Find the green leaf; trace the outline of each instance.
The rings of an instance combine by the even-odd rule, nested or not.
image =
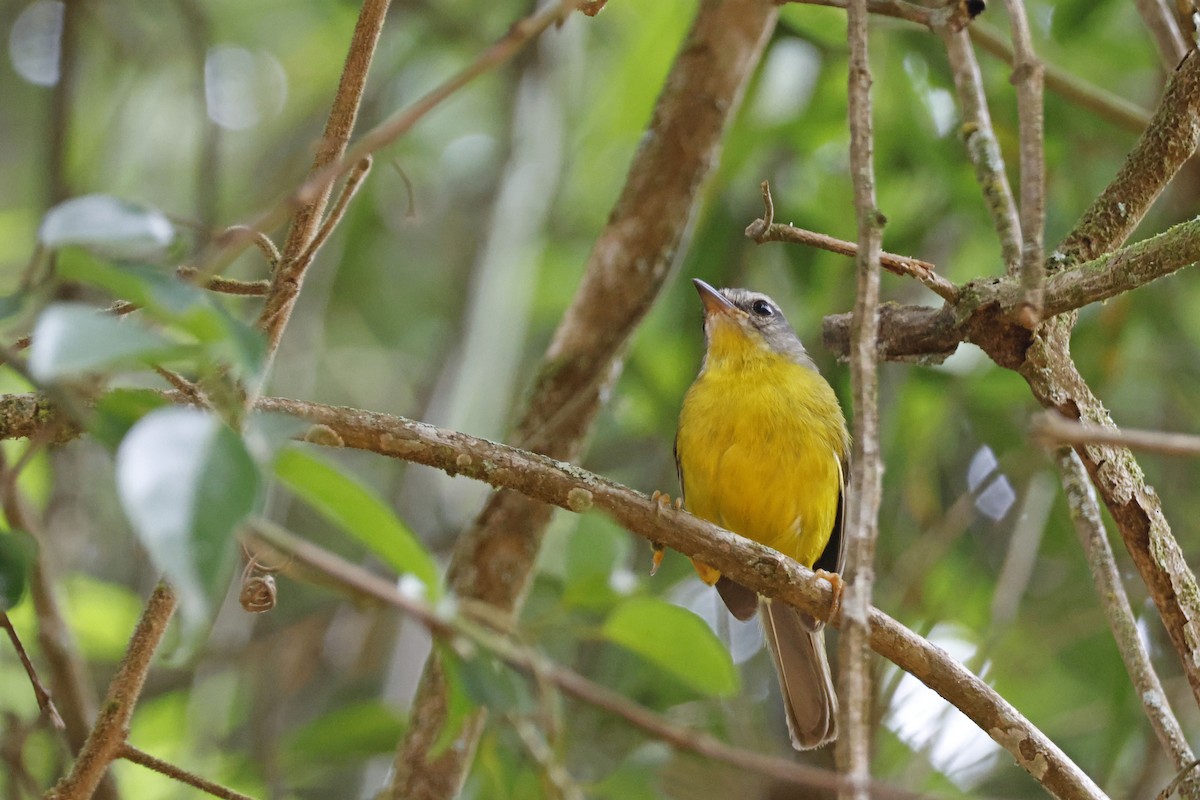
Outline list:
[[[604,800],[656,800],[661,796],[657,790],[656,779],[663,769],[671,761],[672,753],[668,746],[660,742],[648,742],[632,752],[616,769],[610,772],[598,783],[594,786],[595,797]]]
[[[222,596],[235,566],[233,536],[236,528],[253,509],[259,497],[260,475],[240,436],[212,415],[195,409],[172,407],[151,412],[131,428],[115,455],[117,485],[122,505],[136,533],[157,568],[163,571],[178,595],[186,636],[197,634]]]
[[[322,765],[357,762],[372,756],[393,752],[406,727],[405,720],[376,701],[364,701],[333,709],[288,735],[283,746],[283,758],[290,768],[298,768],[315,763]]]
[[[434,560],[412,532],[400,521],[389,507],[369,489],[327,463],[297,448],[292,448],[281,453],[275,465],[275,473],[286,486],[316,509],[327,519],[358,540],[400,574],[409,573],[424,583],[429,601],[436,601],[440,596],[439,574]]]
[[[34,559],[36,548],[34,540],[23,531],[15,530],[0,534],[0,611],[5,612],[17,605],[20,601],[28,583],[29,571]]]
[[[258,329],[232,316],[217,297],[158,268],[127,264],[115,265],[81,255],[77,257],[62,259],[61,273],[63,277],[103,288],[115,296],[141,306],[145,314],[203,345],[208,355],[207,360],[233,364],[243,376],[257,375],[265,356],[265,339]]]
[[[168,405],[168,401],[157,391],[146,389],[118,389],[104,395],[95,405],[96,413],[90,423],[90,432],[94,437],[111,450],[115,450],[133,425],[151,411]]]
[[[459,674],[468,697],[474,705],[487,708],[494,713],[510,712],[529,713],[534,710],[534,703],[525,679],[490,653],[481,652],[459,661]]]
[[[634,652],[672,673],[684,683],[704,695],[721,697],[735,694],[739,688],[738,673],[726,649],[700,617],[685,609],[652,597],[637,597],[625,601],[610,614],[602,629],[603,635],[610,640]]]
[[[159,257],[175,238],[174,226],[161,212],[132,204],[109,195],[95,194],[74,198],[63,202],[48,211],[43,219],[39,232],[39,240],[48,248],[57,249],[68,246],[80,246],[111,258],[135,260]]]
[[[136,264],[114,264],[81,251],[71,251],[58,259],[58,272],[62,278],[100,288],[114,297],[136,304],[157,317],[174,317],[206,301],[205,291],[185,282],[162,268]]]
[[[28,368],[36,379],[49,382],[65,375],[96,370],[112,363],[155,355],[164,356],[179,348],[131,319],[121,319],[83,304],[57,303],[49,306],[42,312],[33,330]]]
[[[567,606],[606,610],[621,596],[612,586],[611,577],[620,564],[625,562],[630,537],[601,515],[585,515],[567,540],[565,559],[565,585],[562,600]]]

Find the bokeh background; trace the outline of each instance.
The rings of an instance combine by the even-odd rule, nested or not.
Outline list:
[[[596,19],[576,15],[507,64],[459,92],[378,157],[365,187],[312,269],[268,386],[268,393],[394,413],[503,441],[616,195],[696,4],[694,0],[612,1]],[[5,59],[0,78],[0,293],[13,292],[32,254],[42,214],[63,198],[99,191],[160,209],[178,223],[184,258],[213,230],[248,219],[298,184],[322,129],[358,9],[353,3],[310,0],[137,3],[42,0],[0,3]],[[884,365],[880,398],[885,470],[876,604],[977,670],[1115,797],[1152,798],[1173,773],[1145,722],[1103,618],[1049,458],[1025,432],[1036,407],[1022,380],[966,344],[947,363]],[[742,230],[762,212],[759,181],[772,181],[777,220],[852,240],[855,228],[847,158],[845,13],[835,8],[786,5],[666,290],[637,333],[582,464],[636,489],[677,491],[671,449],[679,403],[698,366],[703,343],[691,277],[765,291],[777,299],[848,407],[849,374],[821,345],[822,316],[852,307],[853,262],[837,255],[781,244],[754,245]],[[358,608],[326,588],[281,580],[279,609],[257,618],[226,602],[201,653],[154,670],[130,740],[158,755],[262,798],[369,797],[382,786],[428,646],[424,633],[393,613]],[[557,514],[521,624],[522,635],[561,662],[671,717],[757,751],[790,756],[771,665],[755,628],[725,619],[678,554],[651,580],[649,546],[600,516]],[[887,250],[932,261],[954,283],[1002,273],[1000,250],[958,134],[960,122],[941,40],[913,24],[877,17],[872,23],[877,177]],[[85,439],[37,460],[25,481],[46,510],[56,581],[97,688],[105,687],[155,574],[116,504],[110,455]],[[1121,425],[1195,432],[1200,391],[1200,291],[1188,271],[1083,312],[1072,344],[1081,371]],[[880,660],[876,776],[890,783],[944,797],[1029,797],[1041,791],[1004,751],[929,691]],[[804,796],[759,777],[669,751],[605,712],[566,702],[557,756],[590,797],[755,798]],[[395,0],[375,59],[360,124],[368,126],[420,96],[476,55],[533,5]],[[1029,0],[1035,45],[1045,61],[1150,110],[1168,74],[1132,3],[1121,0]],[[736,695],[712,699],[601,636],[602,623],[623,601],[661,595],[706,617],[732,649],[743,684]],[[1047,244],[1051,248],[1113,176],[1137,135],[1050,91],[1046,92]],[[379,492],[443,562],[486,495],[483,485],[365,453],[326,454]],[[464,797],[541,798],[546,788],[506,714],[493,714]],[[1141,457],[1187,555],[1195,555],[1197,465],[1183,458]],[[1134,573],[1126,584],[1163,680],[1189,734],[1200,724],[1189,690]],[[1016,181],[1016,104],[1005,63],[979,54],[1001,147]],[[282,491],[271,491],[266,509],[275,520],[365,564],[372,558]],[[10,742],[37,714],[17,658],[0,648],[0,709]],[[1190,164],[1143,223],[1137,239],[1197,214],[1197,172]],[[119,785],[129,798],[194,797],[194,793],[133,765],[118,764]],[[35,730],[19,749],[39,780],[52,780],[60,754],[52,736]],[[884,299],[932,304],[938,299],[914,282],[884,275]],[[231,277],[263,277],[263,258],[251,250],[229,268]],[[37,309],[5,321],[5,342],[27,332]],[[979,23],[1007,32],[1003,10],[992,2]],[[257,301],[229,299],[229,309],[252,320]],[[37,624],[25,602],[12,617],[27,633]],[[0,769],[5,796],[23,796]],[[6,391],[28,388],[5,372]]]

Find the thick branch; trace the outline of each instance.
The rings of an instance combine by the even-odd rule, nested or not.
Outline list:
[[[1116,177],[1092,204],[1071,232],[1048,259],[1047,271],[1094,258],[1121,244],[1131,234],[1162,190],[1200,143],[1200,58],[1193,49],[1178,67],[1168,84],[1150,124],[1124,162]]]
[[[641,537],[699,559],[765,596],[777,598],[823,619],[829,616],[832,594],[829,584],[792,560],[767,547],[724,530],[680,510],[666,509],[642,494],[567,463],[426,424],[372,412],[277,398],[262,398],[257,408],[291,415],[331,428],[345,445],[411,461],[480,480],[577,513],[598,509]],[[1097,788],[1060,750],[1007,703],[1001,696],[941,650],[876,609],[869,610],[870,647],[924,682],[962,711],[1004,747],[1052,793],[1060,797],[1103,797]]]
[[[257,402],[257,410],[286,414],[333,431],[326,439],[344,446],[417,463],[521,493],[541,503],[581,513],[600,510],[637,535],[699,559],[766,596],[778,598],[823,619],[828,617],[833,594],[828,582],[770,548],[724,530],[682,511],[666,509],[646,496],[570,464],[533,453],[422,423],[369,411],[266,396]],[[870,610],[871,647],[924,682],[967,715],[1015,755],[1025,769],[1038,770],[1043,784],[1059,797],[1102,797],[1086,776],[998,694],[944,652],[874,608]],[[23,409],[39,407],[29,396],[0,396],[0,410],[11,401]]]
[[[1019,363],[1030,336],[1013,317],[1023,300],[1023,288],[1013,279],[981,279],[959,288],[959,303],[939,309],[922,306],[883,305],[879,349],[882,358],[897,360],[942,357],[953,352],[960,341],[972,341],[994,352],[1009,352],[1013,363]],[[1105,301],[1200,262],[1200,217],[1174,226],[1163,233],[1072,268],[1056,272],[1047,278],[1044,289],[1044,315],[1048,317],[1076,310],[1093,303]],[[838,354],[848,353],[850,318],[848,314],[826,316],[823,335],[826,346]]]

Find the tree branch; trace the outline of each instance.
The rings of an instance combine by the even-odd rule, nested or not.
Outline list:
[[[1034,51],[1023,0],[1005,0],[1010,20],[1016,58],[1011,79],[1017,89],[1020,165],[1020,217],[1022,241],[1020,272],[1023,295],[1019,317],[1022,324],[1032,329],[1043,317],[1044,252],[1044,218],[1045,186],[1043,149],[1044,143],[1043,68]]]
[[[828,619],[833,598],[830,584],[793,560],[761,544],[721,529],[684,511],[664,507],[649,497],[568,463],[426,424],[373,412],[278,398],[261,398],[258,409],[291,415],[334,430],[346,446],[398,458],[516,491],[540,501],[578,513],[599,510],[636,535],[702,560],[761,594],[786,602],[819,618]],[[1004,747],[1056,797],[1103,798],[1098,788],[1050,741],[990,687],[947,654],[874,607],[869,611],[870,647],[909,672],[957,707]]]
[[[1133,450],[1143,450],[1178,456],[1200,456],[1200,436],[1156,431],[1147,431],[1124,428],[1119,429],[1085,425],[1065,417],[1053,411],[1047,411],[1036,415],[1030,422],[1030,436],[1045,445],[1066,444],[1072,445],[1101,444],[1113,445]]]
[[[852,257],[858,254],[858,244],[841,239],[774,221],[773,201],[768,181],[762,181],[761,187],[764,203],[764,216],[749,224],[745,230],[745,235],[757,243],[780,242],[810,246]],[[880,266],[897,275],[914,278],[945,300],[952,303],[958,301],[958,287],[936,272],[936,267],[931,263],[918,259],[885,252],[880,252]]]
[[[850,476],[845,514],[846,560],[842,571],[846,590],[841,612],[843,633],[839,641],[840,669],[838,691],[842,705],[843,732],[836,743],[837,764],[851,782],[838,793],[845,800],[867,800],[872,746],[872,700],[874,695],[869,665],[868,618],[875,578],[874,558],[878,529],[878,513],[882,492],[882,464],[879,451],[877,349],[881,243],[885,218],[878,208],[875,192],[874,154],[867,0],[850,0],[848,7],[850,161],[858,235],[856,262],[857,290],[851,325],[850,371],[854,406]]]
[[[770,548],[731,533],[680,510],[665,509],[651,498],[572,465],[544,456],[415,421],[364,410],[265,396],[256,405],[257,410],[290,415],[330,432],[320,438],[324,444],[373,452],[480,480],[500,489],[508,489],[543,503],[581,513],[598,509],[636,535],[702,560],[763,595],[779,599],[824,620],[829,615],[833,592],[828,582]],[[1057,797],[1103,797],[1087,777],[1060,750],[988,686],[941,650],[874,608],[869,613],[871,648],[909,672],[952,703],[1009,751]],[[0,420],[9,405],[23,410],[40,407],[29,395],[0,395]],[[0,430],[0,438],[7,438],[11,431]]]
[[[140,765],[179,782],[192,786],[212,796],[228,800],[253,800],[253,798],[213,782],[170,763],[157,758],[126,743],[119,748],[117,757]]]
[[[99,715],[70,773],[61,779],[46,795],[46,800],[84,800],[90,798],[114,759],[120,757],[131,718],[152,660],[176,605],[174,594],[165,584],[160,583],[150,597],[134,632],[124,658],[110,685]]]
[[[1183,769],[1193,762],[1194,757],[1183,730],[1174,714],[1148,654],[1144,646],[1109,543],[1095,493],[1078,455],[1070,448],[1061,448],[1056,455],[1072,521],[1086,555],[1097,593],[1113,634],[1114,639],[1147,717],[1159,741],[1177,769]],[[1184,796],[1193,800],[1200,795],[1200,783],[1193,779],[1184,784]]]
[[[937,29],[945,45],[962,115],[961,136],[975,171],[976,181],[982,190],[984,201],[1000,240],[1002,257],[1009,275],[1016,274],[1021,262],[1021,225],[1002,154],[996,137],[983,87],[982,76],[966,31],[961,28],[941,24]]]
[[[993,352],[1006,352],[1010,364],[1018,364],[1029,341],[1029,333],[1013,318],[1023,300],[1023,288],[1016,280],[987,278],[973,281],[958,288],[959,302],[937,309],[926,306],[885,304],[881,309],[879,353],[883,359],[901,360],[949,355],[962,340],[982,345],[990,343]],[[1047,318],[1107,300],[1200,262],[1200,217],[1177,225],[1162,233],[1074,267],[1057,271],[1048,277],[1044,286],[1043,307]],[[824,344],[833,352],[845,355],[849,349],[850,314],[828,315],[824,321]]]
[[[339,86],[312,166],[305,196],[297,205],[279,265],[272,274],[272,287],[260,315],[259,325],[266,335],[269,353],[273,353],[277,347],[303,282],[305,272],[316,256],[317,247],[313,246],[333,182],[340,171],[314,184],[312,176],[323,175],[342,158],[353,130],[371,62],[391,0],[364,0],[348,51]],[[251,230],[266,230],[270,226],[252,225]]]

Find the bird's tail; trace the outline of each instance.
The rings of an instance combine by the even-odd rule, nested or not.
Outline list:
[[[824,643],[824,633],[805,624],[805,616],[792,607],[764,600],[763,621],[767,640],[775,661],[781,687],[792,745],[800,751],[822,746],[836,739],[838,706]]]

